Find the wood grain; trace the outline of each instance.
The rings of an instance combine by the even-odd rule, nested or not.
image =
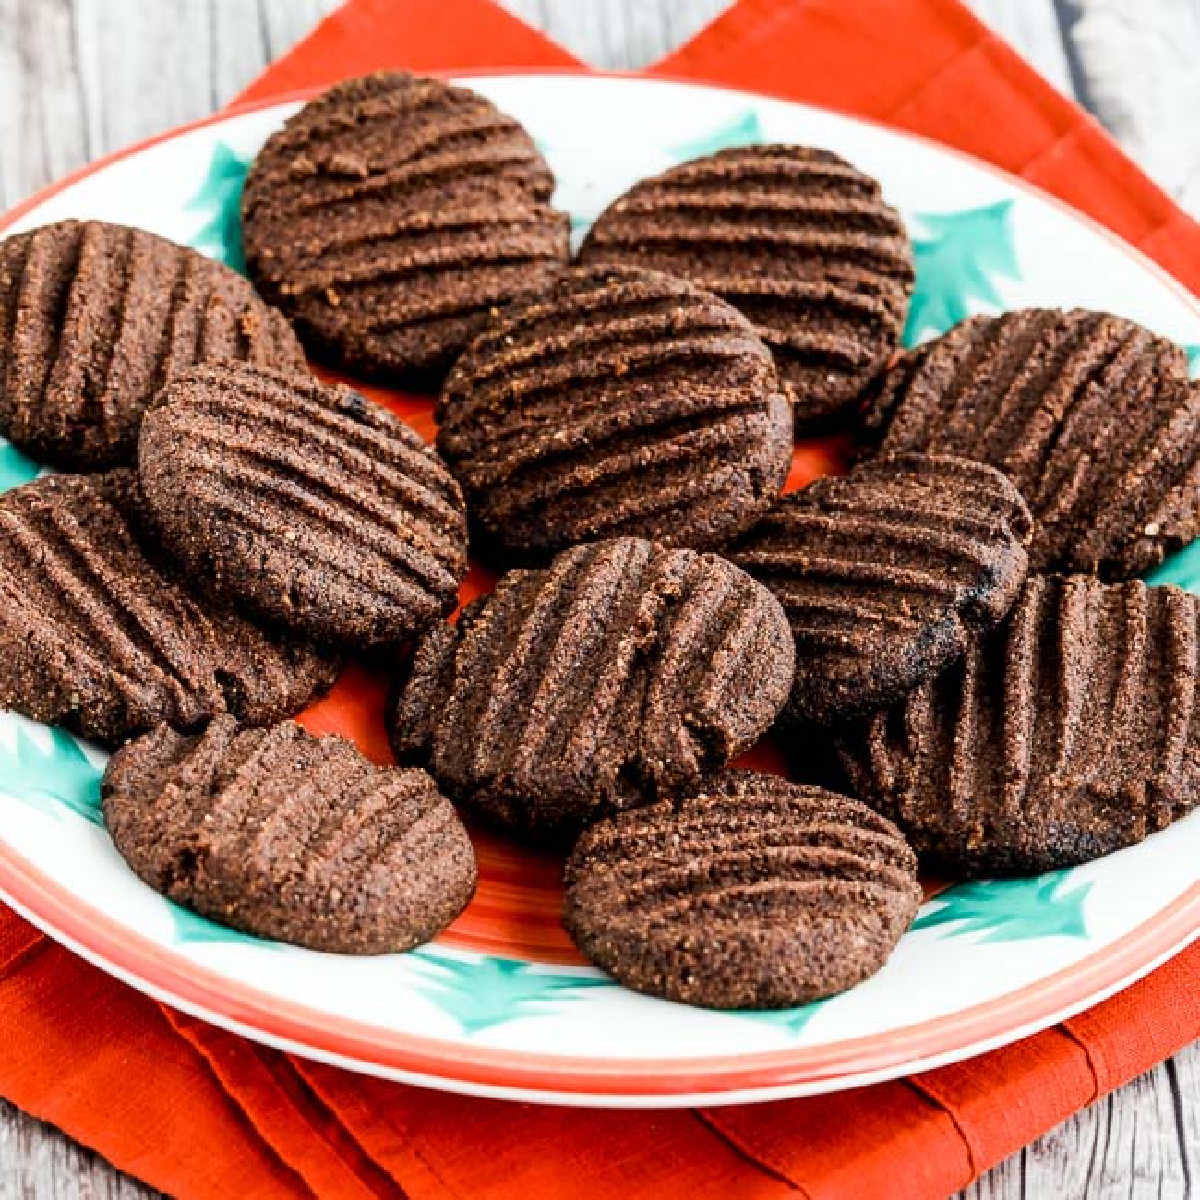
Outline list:
[[[1196,115],[1200,108],[1200,72],[1195,68],[1200,44],[1200,6],[1193,0],[1158,0],[1139,4],[1124,0],[1072,0],[1064,5],[1068,13],[1068,40],[1075,48],[1080,66],[1080,87],[1090,105],[1130,154],[1190,211],[1200,213],[1200,140],[1196,127]]]
[[[503,7],[538,28],[591,64],[606,69],[634,69],[662,57],[693,35],[729,6],[729,0],[587,0],[499,0]]]
[[[98,1155],[47,1126],[34,1121],[4,1100],[0,1100],[0,1196],[5,1200],[73,1200],[86,1197],[90,1200],[147,1200],[160,1195],[139,1182],[116,1171]]]
[[[335,7],[337,0],[0,0],[0,209],[94,157],[217,108]],[[1200,138],[1194,127],[1200,104],[1200,3],[1189,0],[970,0],[977,13],[1012,42],[1056,87],[1086,103],[1138,161],[1191,211],[1200,214]],[[1200,1046],[1195,1046],[1076,1116],[982,1177],[964,1195],[972,1200],[1060,1200],[1156,1197],[1173,1200],[1200,1195]],[[727,6],[727,0],[502,0],[505,6],[598,67],[636,68],[668,52]],[[132,1200],[156,1194],[113,1170],[93,1153],[0,1100],[0,1196]]]

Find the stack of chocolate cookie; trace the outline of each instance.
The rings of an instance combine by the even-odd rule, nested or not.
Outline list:
[[[1129,844],[1190,810],[1200,797],[1200,727],[1195,701],[1200,612],[1193,597],[1134,578],[1200,534],[1200,391],[1187,381],[1183,351],[1128,321],[1098,313],[1030,310],[971,319],[916,351],[897,350],[914,278],[909,238],[876,182],[828,150],[778,145],[727,150],[638,183],[598,218],[573,265],[549,167],[521,125],[470,90],[393,72],[345,82],[305,106],[265,143],[245,184],[243,230],[251,281],[142,231],[69,221],[0,242],[0,431],[47,464],[100,474],[50,475],[0,498],[0,703],[117,746],[102,789],[116,848],[152,887],[214,919],[268,937],[351,954],[405,949],[446,927],[474,891],[475,857],[454,805],[514,837],[565,851],[565,926],[586,956],[633,989],[718,1008],[794,1005],[849,987],[881,968],[920,905],[918,858],[952,877],[1073,864]],[[371,764],[343,739],[310,737],[288,719],[331,683],[344,656],[366,653],[395,678],[385,720],[399,768]],[[313,356],[368,379],[436,389],[437,452],[379,404],[308,374],[296,335]],[[851,434],[859,459],[849,473],[783,496],[796,430]],[[467,567],[467,534],[501,579],[449,623]],[[773,726],[795,781],[730,765]]]
[[[364,651],[394,653],[453,609],[467,565],[466,513],[459,486],[435,452],[392,414],[345,386],[324,386],[311,376],[290,322],[233,271],[151,234],[100,222],[65,221],[0,243],[0,431],[48,464],[89,473],[50,474],[0,497],[0,704],[117,747],[103,782],[104,813],[119,851],[148,883],[214,920],[315,948],[353,952],[399,951],[433,936],[460,912],[474,891],[476,866],[469,839],[453,807],[426,772],[374,766],[342,738],[311,738],[289,719],[332,685],[344,655]]]

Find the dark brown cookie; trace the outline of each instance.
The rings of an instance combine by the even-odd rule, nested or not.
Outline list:
[[[232,358],[287,370],[305,370],[304,355],[285,317],[262,302],[246,280],[222,264],[145,231],[99,222],[66,220],[0,241],[0,432],[38,461],[62,467],[91,470],[128,463],[133,457],[141,417],[151,397],[163,383],[196,363]]]
[[[908,355],[890,373],[870,420],[881,436],[880,452],[920,451],[976,458],[1007,472],[1029,504],[1037,524],[1030,553],[1031,570],[1098,572],[1106,579],[1124,579],[1141,573],[1200,534],[1200,389],[1186,384],[1186,357],[1180,348],[1123,318],[1082,310],[1024,309],[993,317],[974,317]]]
[[[916,877],[916,857],[896,828],[861,803],[828,791],[742,770],[719,774],[696,795],[609,818],[583,832],[566,865],[564,924],[585,956],[630,988],[673,1000],[717,1008],[777,1008],[808,1002],[846,989],[879,971],[918,910],[922,893]]]
[[[791,423],[769,352],[734,308],[683,281],[656,271],[572,269],[539,299],[510,307],[468,348],[448,378],[438,405],[439,448],[464,487],[471,514],[487,542],[513,558],[541,559],[571,543],[621,535],[642,536],[677,545],[708,549],[749,526],[780,492],[791,460]]]
[[[943,870],[959,875],[1036,872],[1086,861],[1135,842],[1190,810],[1200,799],[1200,724],[1195,703],[1200,600],[1173,587],[1148,588],[1140,582],[1106,585],[1090,577],[1031,576],[1002,631],[980,640],[960,663],[914,692],[906,702],[873,717],[860,732],[839,739],[840,757],[857,794],[898,823],[920,853]]]
[[[787,711],[791,719],[824,725],[889,704],[963,655],[973,632],[993,628],[1009,610],[1024,580],[1033,519],[1015,487],[996,469],[962,459],[915,455],[888,457],[860,466],[846,476],[820,478],[803,490],[781,498],[760,524],[728,550],[725,555],[769,588],[785,608],[796,642],[796,677]]]
[[[446,793],[502,826],[545,840],[562,839],[603,814],[685,792],[753,743],[767,729],[787,695],[793,672],[793,648],[784,613],[769,593],[744,573],[718,557],[627,538],[580,546],[561,553],[546,570],[513,572],[503,577],[494,593],[469,606],[456,625],[436,626],[418,645],[411,673],[388,709],[389,736],[399,760],[428,767]]]
[[[164,546],[193,577],[206,580],[215,592],[265,618],[327,644],[361,647],[398,644],[452,610],[467,566],[466,519],[459,486],[433,450],[396,416],[346,386],[323,386],[309,376],[286,375],[241,365],[197,368],[174,381],[159,395],[143,426],[137,459],[142,490]]]
[[[747,315],[772,351],[801,431],[845,422],[866,386],[884,370],[899,341],[914,281],[912,249],[899,216],[881,197],[879,184],[830,151],[790,145],[761,145],[728,149],[679,166],[637,184],[609,206],[592,227],[579,253],[585,264],[622,264],[654,268],[691,280],[729,301]]]
[[[301,643],[267,633],[229,611],[198,603],[136,543],[130,523],[138,521],[136,481],[131,471],[91,476],[49,475],[0,496],[0,707],[12,708],[36,720],[61,725],[110,744],[164,721],[181,728],[195,727],[214,715],[228,712],[249,723],[265,723],[296,711],[333,682],[338,665]]]
[[[453,807],[424,771],[376,767],[343,737],[313,737],[289,720],[265,729],[240,730],[232,717],[217,717],[200,736],[183,736],[163,724],[129,744],[111,758],[102,780],[103,816],[118,851],[138,876],[156,891],[208,918],[247,933],[325,951],[360,954],[398,952],[432,939],[464,909],[476,887],[476,866],[471,843]]]
[[[342,82],[306,105],[266,142],[248,173],[241,207],[247,267],[264,294],[292,316],[306,345],[323,356],[367,376],[418,387],[436,387],[456,356],[499,304],[541,291],[549,274],[568,260],[568,217],[548,204],[555,180],[524,128],[474,91],[435,80],[390,71]]]

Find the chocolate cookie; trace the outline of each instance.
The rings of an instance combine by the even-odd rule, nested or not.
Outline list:
[[[230,713],[249,723],[265,723],[296,711],[333,682],[337,664],[299,642],[267,633],[232,612],[197,603],[135,540],[131,523],[138,521],[136,481],[131,471],[91,476],[49,475],[0,496],[0,706],[110,744],[163,721],[182,728],[195,727],[216,714]]]
[[[466,519],[459,487],[434,451],[396,416],[346,386],[325,387],[309,376],[285,375],[242,365],[199,368],[176,379],[162,392],[144,422],[137,458],[141,487],[163,543],[192,576],[206,580],[216,592],[263,617],[325,643],[358,647],[397,644],[452,610],[467,566]]]
[[[462,911],[475,891],[476,867],[471,842],[452,806],[424,771],[376,767],[340,736],[313,737],[289,720],[265,729],[240,730],[232,717],[216,717],[200,736],[183,736],[163,724],[124,747],[109,762],[102,781],[103,816],[118,851],[142,881],[169,898],[219,923],[255,935],[325,951],[359,954],[398,952],[432,939]]]
[[[563,551],[546,570],[512,572],[502,578],[495,592],[467,607],[456,626],[438,625],[419,642],[410,674],[388,708],[389,735],[399,761],[427,766],[448,795],[502,826],[544,841],[565,838],[601,815],[685,792],[753,743],[767,729],[787,695],[793,673],[793,647],[785,616],[774,598],[746,574],[717,557],[625,537]]]
[[[1122,318],[1083,310],[1024,309],[994,317],[974,317],[908,355],[890,373],[870,420],[881,435],[880,452],[920,451],[958,455],[987,462],[1007,472],[1028,502],[1038,524],[1030,552],[1031,570],[1099,572],[1106,579],[1122,579],[1141,573],[1200,534],[1200,390],[1186,384],[1186,357],[1179,347]]]
[[[581,263],[624,264],[658,269],[693,281],[740,308],[772,351],[801,431],[845,422],[866,386],[884,370],[899,341],[914,281],[912,249],[899,216],[881,197],[879,184],[830,151],[790,145],[761,145],[728,149],[681,165],[634,185],[598,217],[579,252]]]
[[[264,293],[294,318],[306,346],[360,374],[402,384],[435,388],[454,359],[498,305],[542,290],[549,274],[568,260],[568,217],[548,204],[555,180],[524,128],[472,90],[395,71],[342,82],[307,104],[266,141],[247,175],[242,205],[245,252],[250,273]]]
[[[133,458],[139,423],[151,397],[163,383],[195,363],[234,358],[286,370],[305,370],[303,353],[285,317],[262,302],[245,279],[215,260],[144,231],[102,222],[66,220],[0,241],[0,432],[36,460],[61,467],[88,470],[124,464]]]
[[[862,804],[832,792],[746,771],[727,771],[687,799],[617,815],[590,827],[580,838],[567,862],[564,925],[586,957],[630,988],[674,1000],[717,1008],[777,1008],[804,1003],[847,989],[879,970],[916,914],[923,894],[916,878],[916,857],[895,827]]]
[[[1140,582],[1106,585],[1090,577],[1031,576],[1003,630],[979,641],[960,663],[839,741],[840,756],[857,794],[897,822],[921,854],[942,869],[957,875],[1036,872],[1086,861],[1135,842],[1190,810],[1200,799],[1200,724],[1195,703],[1200,600],[1173,587],[1148,588]]]
[[[845,477],[822,477],[803,490],[782,497],[757,526],[725,554],[768,588],[785,608],[796,643],[796,678],[786,712],[794,720],[826,724],[872,710],[899,698],[964,654],[972,632],[993,628],[1009,610],[1025,577],[1032,517],[1015,487],[996,469],[961,459],[911,454],[885,458],[860,466]]]
[[[464,487],[469,509],[485,542],[509,557],[537,560],[573,543],[620,535],[643,536],[671,544],[707,549],[750,526],[780,491],[791,461],[791,423],[769,352],[737,310],[686,282],[658,273],[628,269],[583,269],[566,272],[541,298],[508,308],[471,344],[450,374],[438,404],[439,448]]]

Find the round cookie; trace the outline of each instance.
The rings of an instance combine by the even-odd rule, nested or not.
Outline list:
[[[731,148],[678,166],[636,184],[599,215],[578,255],[583,264],[646,266],[691,280],[741,309],[771,349],[801,432],[848,423],[864,390],[884,370],[898,344],[915,278],[911,245],[898,214],[882,198],[878,183],[829,150],[777,144]]]
[[[1096,573],[1113,580],[1139,575],[1200,534],[1200,388],[1188,384],[1186,355],[1180,347],[1123,318],[1086,310],[1022,309],[994,317],[973,317],[907,355],[892,369],[868,419],[879,439],[879,453],[918,451],[974,458],[1006,471],[1029,504],[1037,525],[1030,551],[1030,570]]]
[[[881,458],[840,477],[827,476],[781,498],[757,526],[725,552],[727,557],[769,588],[786,611],[796,643],[796,676],[786,713],[792,721],[825,725],[870,711],[895,701],[963,655],[974,632],[993,628],[1012,607],[1025,576],[1032,517],[1014,485],[995,468],[955,458],[912,454]]]
[[[213,590],[262,617],[327,644],[362,648],[398,644],[452,610],[467,566],[466,518],[459,487],[431,447],[394,415],[344,385],[324,386],[309,376],[283,375],[241,365],[198,368],[170,383],[144,421],[138,456],[140,485],[164,546],[191,575],[206,580]]]
[[[293,115],[262,147],[247,176],[241,205],[247,269],[263,293],[294,319],[305,344],[317,354],[363,376],[403,385],[435,389],[451,363],[498,305],[542,290],[549,274],[569,260],[568,217],[548,204],[555,180],[526,130],[478,93],[437,80],[385,71],[337,84]]]
[[[187,248],[144,231],[103,222],[66,220],[7,238],[0,245],[0,433],[38,461],[69,469],[96,470],[125,464],[133,458],[139,424],[150,399],[162,384],[196,363],[232,358],[284,370],[305,371],[304,356],[287,320],[258,297],[248,282],[234,271]]]
[[[897,822],[919,853],[943,873],[966,876],[1038,872],[1083,862],[1134,843],[1192,809],[1200,799],[1200,723],[1196,703],[1200,600],[1173,587],[1147,587],[1141,582],[1105,585],[1092,577],[1031,576],[1004,627],[977,641],[963,661],[921,687],[904,702],[837,737],[838,754],[857,795]]]
[[[685,800],[618,815],[590,827],[579,839],[566,865],[564,924],[584,955],[631,989],[677,1001],[723,1009],[762,1009],[798,1005],[847,989],[879,970],[915,916],[923,895],[916,877],[916,857],[896,828],[864,805],[830,791],[744,771],[728,771]]]
[[[247,723],[265,723],[296,712],[333,683],[338,663],[300,642],[266,632],[228,610],[198,603],[134,537],[140,506],[134,473],[120,470],[100,476],[50,475],[0,495],[0,705],[42,722],[63,725],[87,737],[111,744],[163,721],[180,728],[195,727],[217,714],[230,713]]]
[[[427,766],[447,794],[496,824],[540,841],[562,840],[606,814],[686,792],[764,734],[787,696],[793,673],[793,646],[785,615],[768,591],[722,558],[626,537],[565,550],[544,570],[511,572],[502,578],[494,592],[467,607],[456,625],[438,625],[418,643],[411,670],[388,707],[388,733],[399,761]]]
[[[751,526],[783,487],[791,458],[791,421],[769,352],[737,310],[692,285],[657,272],[624,269],[571,269],[537,299],[510,306],[469,346],[448,377],[437,407],[438,447],[462,484],[482,542],[501,558],[536,561],[575,543],[628,534],[705,550]]]
[[[433,938],[463,910],[476,888],[476,865],[470,840],[453,807],[425,772],[375,766],[343,737],[313,737],[291,722],[241,731],[232,717],[216,717],[200,736],[183,736],[163,724],[122,748],[109,762],[102,781],[103,816],[117,849],[136,874],[154,890],[214,921],[257,936],[336,953],[375,954],[403,951]]]

